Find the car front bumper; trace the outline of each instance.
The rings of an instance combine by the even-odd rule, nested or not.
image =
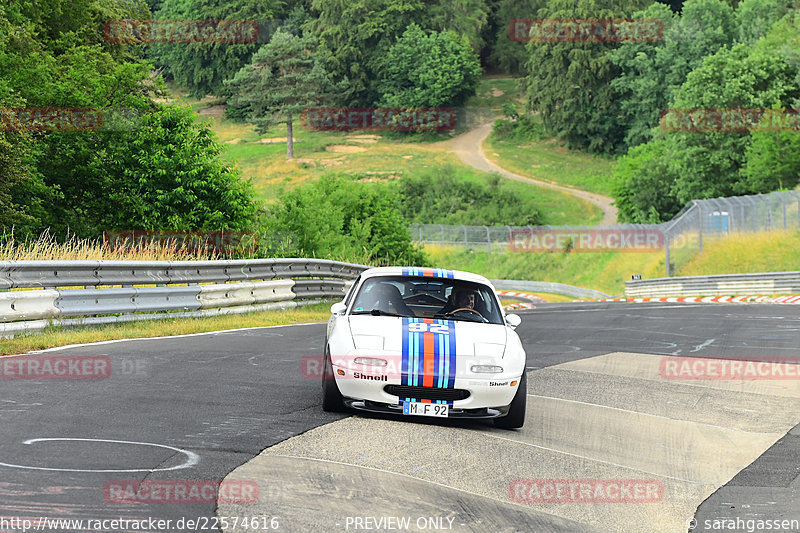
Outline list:
[[[441,393],[449,393],[459,391],[468,391],[468,398],[450,400],[452,416],[459,415],[468,418],[491,418],[505,415],[518,389],[521,376],[492,374],[491,377],[476,377],[464,378],[456,377],[453,388],[441,389],[431,387],[431,391],[437,391]],[[388,393],[384,388],[389,385],[401,386],[401,380],[396,377],[380,376],[380,380],[363,378],[363,374],[334,364],[333,369],[337,387],[347,403],[353,404],[355,400],[363,403],[351,406],[357,409],[385,412],[395,412],[398,407],[402,413],[402,402],[406,397]],[[424,399],[434,400],[445,399],[440,396],[426,397],[422,395],[416,395],[412,398],[416,401]]]
[[[465,409],[453,407],[449,409],[448,418],[477,419],[487,419],[496,418],[504,416],[508,413],[509,406],[503,406],[494,408]],[[349,398],[345,398],[344,403],[349,407],[359,411],[403,415],[403,408],[402,404],[385,404],[374,402],[367,400],[357,400]],[[415,416],[413,415],[404,415],[407,416]]]

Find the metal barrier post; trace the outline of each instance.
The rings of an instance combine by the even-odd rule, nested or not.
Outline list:
[[[787,209],[786,202],[783,196],[781,196],[782,211],[783,217],[783,230],[787,229]]]
[[[670,277],[672,273],[671,270],[670,244],[670,240],[668,234],[664,234],[665,244],[665,250],[666,272],[666,277]]]

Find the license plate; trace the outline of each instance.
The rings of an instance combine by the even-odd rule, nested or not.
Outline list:
[[[413,415],[437,417],[448,417],[449,411],[449,405],[445,404],[441,404],[417,402],[403,402],[403,415]]]

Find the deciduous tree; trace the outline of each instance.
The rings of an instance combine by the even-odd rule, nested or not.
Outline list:
[[[454,32],[426,32],[413,23],[389,50],[385,58],[384,75],[381,87],[382,96],[381,103],[389,107],[432,107],[461,105],[466,98],[474,93],[481,76],[481,69],[478,55],[472,51],[466,38],[459,38]]]
[[[322,63],[314,52],[314,42],[310,36],[299,37],[280,29],[267,45],[262,46],[253,57],[251,63],[240,70],[227,84],[232,92],[231,100],[235,106],[249,109],[248,120],[255,124],[258,131],[263,133],[271,125],[284,122],[287,126],[287,159],[293,158],[293,122],[299,118],[301,112],[311,106],[319,105],[329,98],[334,87]]]

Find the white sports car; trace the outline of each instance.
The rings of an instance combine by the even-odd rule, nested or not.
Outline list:
[[[384,267],[367,270],[359,276],[343,301],[331,306],[332,315],[328,323],[323,376],[323,410],[340,411],[348,407],[359,410],[407,415],[459,418],[494,418],[497,426],[507,428],[523,427],[526,405],[526,355],[514,328],[520,324],[519,315],[505,315],[492,285],[486,278],[472,273],[429,268]]]

